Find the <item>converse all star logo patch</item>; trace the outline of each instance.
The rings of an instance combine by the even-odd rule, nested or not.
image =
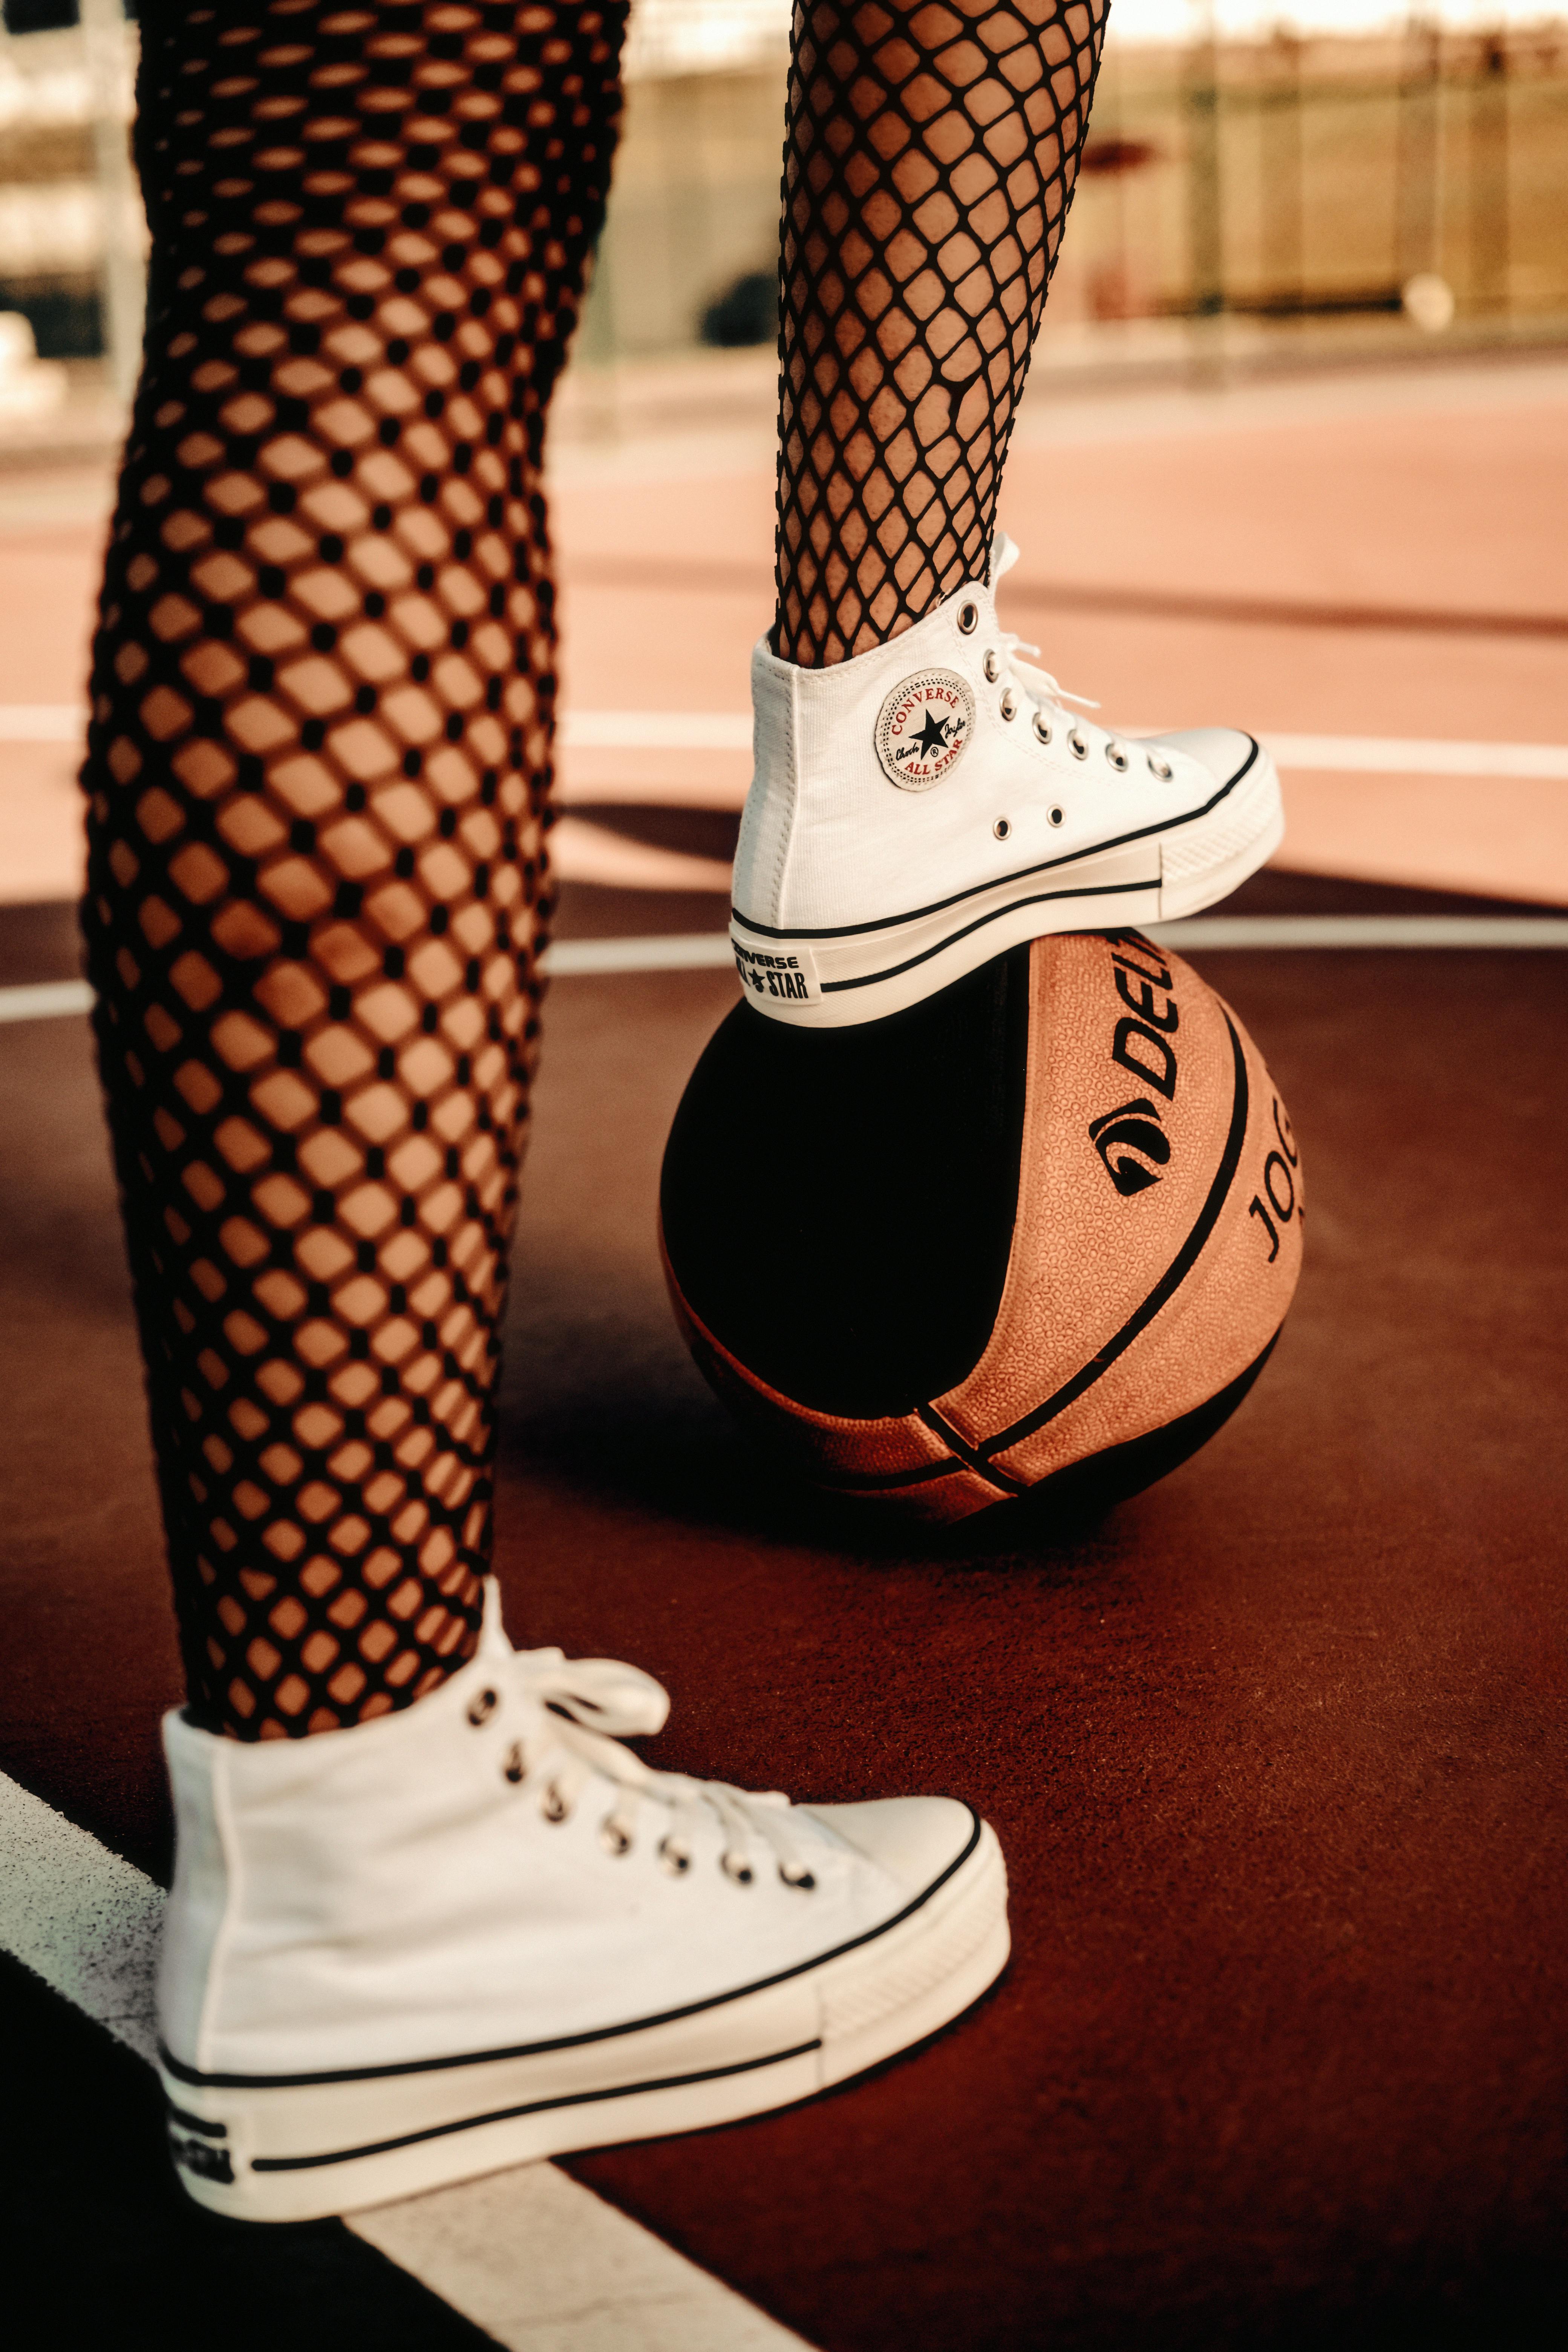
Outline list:
[[[743,988],[754,996],[785,1002],[816,1002],[821,998],[814,957],[803,944],[789,951],[756,950],[731,938],[738,974]]]
[[[952,770],[962,756],[973,730],[976,701],[968,684],[960,675],[947,670],[933,670],[907,678],[885,699],[876,727],[876,745],[879,761],[889,781],[901,789],[919,792],[931,789]]]

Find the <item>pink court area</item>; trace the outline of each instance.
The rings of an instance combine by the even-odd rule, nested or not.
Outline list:
[[[1001,595],[1003,615],[1060,679],[1131,731],[1219,721],[1268,736],[1339,739],[1329,768],[1300,761],[1285,768],[1289,833],[1278,863],[1299,870],[1563,905],[1568,894],[1568,364],[1549,359],[1206,390],[1026,402],[1007,470],[1001,519],[1023,552]],[[574,722],[562,752],[562,798],[599,820],[573,816],[555,835],[558,862],[569,878],[723,891],[724,863],[625,838],[603,819],[628,803],[734,808],[744,787],[749,649],[771,617],[773,468],[766,435],[704,425],[699,403],[681,434],[566,441],[552,457],[554,526],[563,582],[563,701]],[[13,902],[70,897],[80,866],[70,708],[80,703],[108,476],[0,475],[0,896]],[[612,721],[645,713],[729,715],[715,744]],[[1423,745],[1500,747],[1458,775],[1422,771]],[[1543,774],[1510,774],[1504,748],[1544,747]],[[1393,768],[1354,765],[1362,738],[1395,748]]]

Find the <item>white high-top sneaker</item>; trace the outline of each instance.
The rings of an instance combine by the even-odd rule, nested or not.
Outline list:
[[[1018,658],[1019,639],[997,626],[993,591],[1018,551],[999,533],[988,582],[970,583],[891,643],[834,667],[806,670],[775,657],[763,641],[753,650],[754,774],[738,839],[731,936],[747,999],[768,1015],[807,1027],[854,1025],[921,1001],[1013,945],[1047,933],[1172,920],[1219,900],[1267,860],[1284,832],[1278,775],[1268,754],[1246,733],[1207,728],[1151,740],[1121,737],[1072,714],[1055,679]]]
[[[165,1718],[179,1844],[158,1990],[163,2074],[174,2162],[195,2200],[235,2217],[283,2221],[339,2212],[556,2152],[713,2125],[809,2096],[924,2038],[973,2003],[1008,1956],[1004,1864],[994,1833],[962,1803],[933,1798],[812,1808],[651,1770],[607,1735],[657,1731],[668,1706],[660,1685],[631,1666],[510,1650],[491,1584],[480,1650],[469,1664],[405,1712],[300,1740],[243,1745]]]

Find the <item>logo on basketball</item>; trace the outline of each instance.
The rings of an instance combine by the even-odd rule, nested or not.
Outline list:
[[[957,764],[973,731],[975,701],[968,683],[955,672],[935,670],[908,678],[886,698],[877,722],[876,743],[879,763],[891,782],[904,791],[924,792],[942,781]]]
[[[1157,1183],[1171,1157],[1171,1143],[1159,1123],[1159,1111],[1147,1097],[1136,1097],[1091,1122],[1088,1130],[1119,1194],[1127,1198]]]

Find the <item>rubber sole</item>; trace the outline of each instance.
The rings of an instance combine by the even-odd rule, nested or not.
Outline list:
[[[1257,745],[1247,767],[1202,808],[1157,830],[1029,869],[911,914],[858,928],[790,932],[764,927],[732,909],[730,936],[746,1000],[773,1019],[800,1027],[834,1029],[877,1020],[923,1001],[1014,946],[1052,933],[1137,927],[1182,918],[1218,902],[1268,859],[1283,836],[1284,820],[1278,774],[1268,754]]]
[[[805,2099],[912,2046],[960,2015],[992,1984],[1009,1957],[1005,1863],[993,1831],[978,1822],[973,1844],[942,1881],[883,1929],[811,1967],[689,2014],[573,2042],[341,2077],[280,2081],[202,2077],[169,2060],[162,2068],[172,2152],[184,2186],[197,2202],[231,2218],[285,2222],[320,2218],[404,2198],[447,2183],[577,2149],[705,2128]]]

